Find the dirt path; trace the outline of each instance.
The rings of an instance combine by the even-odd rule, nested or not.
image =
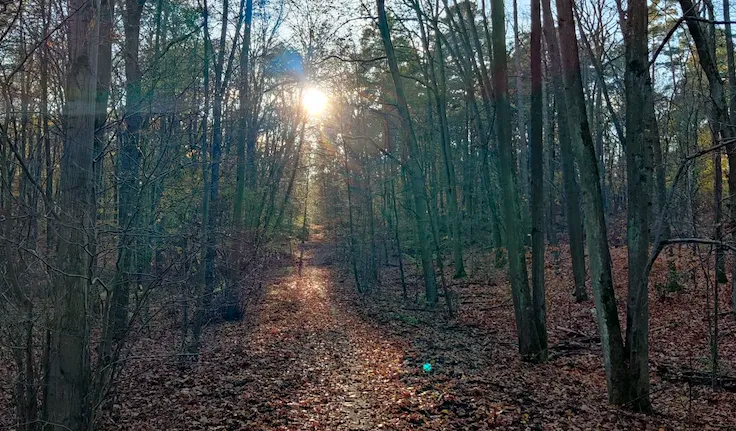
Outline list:
[[[381,338],[377,331],[340,303],[340,298],[335,295],[334,286],[338,281],[333,279],[336,273],[331,262],[333,257],[328,245],[322,242],[320,232],[314,232],[310,242],[302,246],[303,264],[275,283],[268,289],[260,314],[262,318],[253,332],[250,345],[251,353],[268,361],[267,368],[256,367],[250,371],[263,375],[251,379],[275,382],[274,393],[267,394],[274,400],[274,411],[259,411],[254,421],[292,429],[372,430],[391,425],[384,416],[385,404],[400,394],[400,385],[393,385],[396,393],[386,393],[386,383],[396,375],[404,357],[400,348]],[[376,393],[376,388],[381,388],[382,393]]]

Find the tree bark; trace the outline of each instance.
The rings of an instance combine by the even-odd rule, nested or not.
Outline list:
[[[130,287],[133,282],[134,240],[133,230],[137,227],[139,209],[140,132],[143,120],[141,113],[141,82],[142,74],[139,63],[140,25],[144,0],[126,0],[126,4],[123,22],[125,37],[123,52],[125,62],[126,96],[125,116],[120,133],[120,146],[117,176],[120,182],[118,190],[118,222],[119,226],[118,251],[115,276],[112,283],[111,303],[107,320],[104,325],[99,361],[101,379],[96,382],[100,387],[96,389],[102,394],[113,373],[111,367],[117,361],[113,353],[124,340],[128,328]],[[106,90],[98,87],[97,108],[99,116],[100,104],[106,103],[107,96],[99,93]],[[105,67],[104,73],[109,73],[108,64],[104,64],[109,53],[105,52],[102,60],[97,62]],[[95,171],[95,184],[101,184],[101,171]],[[96,160],[101,161],[102,147],[100,143],[100,152],[95,153]],[[102,49],[108,50],[108,45],[101,46]],[[104,139],[103,135],[95,138]],[[109,32],[111,28],[103,27]],[[101,165],[94,166],[101,169]]]
[[[443,44],[438,24],[436,19],[431,19],[431,29],[435,35],[435,56],[431,53],[429,43],[429,33],[425,30],[423,15],[417,2],[413,3],[419,22],[423,45],[428,58],[427,71],[428,78],[431,83],[435,106],[439,118],[440,140],[440,146],[444,168],[445,188],[449,218],[449,223],[452,236],[453,258],[455,266],[454,278],[460,278],[466,276],[463,260],[461,219],[459,215],[457,199],[457,182],[450,143],[450,132],[446,110],[447,100],[445,65],[445,58],[443,52]]]
[[[518,136],[517,146],[518,145],[520,158],[519,163],[519,169],[521,209],[522,229],[524,243],[528,244],[527,240],[527,236],[529,232],[529,218],[528,214],[529,206],[529,182],[530,178],[529,173],[529,143],[527,139],[526,121],[523,106],[523,81],[521,63],[520,37],[519,33],[517,0],[513,0],[513,20],[514,42],[514,55],[516,71],[515,83],[516,97],[517,130]]]
[[[708,80],[710,97],[712,106],[708,113],[709,120],[714,136],[722,141],[731,140],[736,136],[736,128],[731,121],[731,116],[734,115],[733,110],[729,115],[729,108],[726,101],[724,85],[719,72],[717,62],[714,54],[716,49],[711,44],[703,30],[703,24],[698,19],[695,8],[691,0],[679,0],[689,30],[697,49],[699,62]],[[729,168],[728,179],[729,192],[736,190],[736,143],[731,142],[726,147]],[[732,288],[733,292],[732,301],[736,307],[736,269],[736,265],[732,265]],[[732,220],[736,219],[736,204],[730,199],[729,204],[729,211]],[[731,235],[736,238],[736,231]],[[730,33],[726,38],[730,39]]]
[[[98,49],[96,103],[95,124],[94,165],[95,197],[102,192],[102,182],[104,167],[105,137],[105,128],[107,117],[107,111],[112,74],[112,43],[113,37],[115,0],[100,0],[100,45]]]
[[[47,42],[42,45],[42,55],[40,75],[41,97],[41,110],[45,171],[45,212],[50,215],[55,210],[49,203],[54,202],[53,189],[53,176],[54,164],[52,159],[50,129],[49,125],[50,119],[48,111],[48,68],[50,59],[48,43]],[[50,14],[51,6],[46,4],[46,0],[42,0],[41,5],[43,16],[43,33],[44,37],[49,34]],[[48,217],[46,221],[46,248],[50,253],[53,246],[53,240],[52,217]]]

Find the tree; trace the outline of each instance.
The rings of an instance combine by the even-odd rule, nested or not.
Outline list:
[[[557,0],[557,10],[558,14],[563,76],[572,133],[576,136],[577,144],[573,147],[580,172],[585,212],[585,226],[590,264],[591,282],[602,345],[609,401],[616,404],[621,404],[627,401],[627,380],[624,347],[618,315],[611,268],[611,262],[598,169],[598,163],[587,117],[585,101],[580,73],[580,62],[573,18],[573,5],[571,0]]]
[[[540,341],[541,360],[545,359],[547,347],[546,318],[546,306],[544,281],[545,263],[545,208],[544,185],[543,116],[542,83],[542,30],[540,8],[540,0],[533,0],[531,4],[532,19],[531,40],[531,100],[530,107],[531,131],[530,135],[531,187],[532,265],[532,296],[534,325]]]
[[[93,162],[94,124],[98,41],[99,31],[99,10],[95,3],[82,0],[70,0],[69,10],[75,11],[68,19],[69,73],[65,87],[66,100],[64,115],[64,150],[61,161],[61,175],[59,185],[59,210],[57,266],[53,282],[53,296],[58,307],[55,313],[49,350],[48,393],[45,402],[48,422],[53,429],[82,429],[86,426],[87,394],[89,379],[89,363],[87,313],[86,299],[89,291],[89,259],[88,250],[93,230]]]
[[[625,42],[626,48],[626,72],[625,77],[626,99],[626,147],[628,198],[628,220],[627,229],[628,251],[628,296],[626,340],[629,391],[627,398],[636,410],[647,411],[651,409],[649,398],[648,345],[649,332],[648,327],[648,274],[644,272],[648,261],[650,237],[650,219],[652,203],[653,177],[653,150],[651,122],[632,107],[639,106],[653,106],[651,83],[649,72],[647,33],[648,19],[647,2],[643,0],[629,0],[627,10]]]

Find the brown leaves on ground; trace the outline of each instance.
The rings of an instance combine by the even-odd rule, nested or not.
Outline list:
[[[402,301],[394,268],[382,273],[381,290],[368,297],[359,297],[352,287],[350,274],[332,263],[337,257],[330,245],[319,241],[305,245],[305,263],[300,277],[296,265],[287,267],[268,286],[262,296],[248,307],[246,322],[210,327],[204,338],[202,355],[194,367],[182,370],[159,359],[167,345],[163,340],[138,346],[142,352],[128,367],[111,410],[101,421],[104,429],[153,430],[443,430],[736,429],[736,393],[664,380],[652,370],[652,396],[656,414],[647,416],[608,406],[592,301],[576,304],[572,298],[571,273],[564,249],[559,264],[551,259],[547,269],[548,301],[547,312],[552,358],[547,364],[533,365],[519,361],[510,295],[503,270],[492,268],[492,258],[480,255],[470,256],[470,270],[479,276],[454,282],[461,301],[459,317],[448,321],[441,309],[430,311]],[[708,356],[705,289],[689,287],[683,293],[670,295],[661,301],[653,291],[651,299],[651,363],[697,368]],[[722,369],[732,372],[736,360],[733,316],[722,317],[725,335],[721,341]],[[625,298],[625,250],[614,249],[618,298]],[[653,283],[666,275],[666,267],[658,264],[653,274]],[[680,256],[678,262],[684,273],[695,263]],[[427,374],[421,368],[431,362],[433,370]]]

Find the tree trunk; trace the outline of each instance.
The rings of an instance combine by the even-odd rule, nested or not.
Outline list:
[[[726,49],[727,53],[727,61],[729,88],[728,103],[731,119],[736,115],[736,66],[734,56],[734,49],[733,36],[730,18],[730,0],[723,0],[723,6],[725,26]],[[732,307],[734,315],[736,315],[736,265],[732,265],[732,279],[731,283],[732,291]],[[736,191],[730,190],[731,195]]]
[[[445,187],[449,217],[449,223],[452,236],[453,256],[455,267],[454,278],[460,278],[466,275],[463,262],[462,237],[461,219],[459,215],[457,199],[457,180],[453,163],[450,142],[450,132],[446,110],[447,98],[445,67],[445,58],[443,52],[443,44],[440,31],[436,20],[431,20],[431,29],[435,35],[435,56],[430,50],[428,31],[425,30],[423,14],[418,3],[414,1],[413,5],[419,22],[423,45],[428,59],[427,64],[427,77],[432,86],[431,90],[434,96],[435,109],[439,118],[440,140],[440,147],[443,160]]]
[[[118,253],[110,307],[102,338],[100,361],[101,378],[97,383],[100,387],[96,389],[102,394],[112,375],[112,366],[116,361],[112,351],[119,351],[117,347],[122,343],[128,329],[130,286],[133,281],[134,235],[132,231],[136,229],[139,211],[139,175],[141,154],[139,149],[142,120],[141,109],[141,81],[142,75],[139,63],[140,24],[144,0],[127,0],[123,20],[125,39],[123,50],[125,62],[126,95],[125,118],[121,131],[119,159],[117,175],[120,181],[118,196],[118,222],[119,226]],[[98,92],[97,103],[106,102],[107,97]],[[95,171],[95,181],[101,180],[101,172]],[[100,161],[101,151],[94,156]],[[108,67],[104,62],[107,58],[97,63]],[[101,48],[108,49],[107,45]],[[104,71],[109,73],[109,68]],[[98,116],[100,108],[98,104]]]
[[[95,133],[93,170],[94,169],[95,202],[102,190],[102,183],[104,166],[105,140],[105,128],[107,117],[107,111],[112,73],[112,52],[115,0],[100,0],[100,45],[98,50],[97,73],[98,74],[96,96]]]
[[[207,289],[210,287],[207,267],[209,244],[212,240],[210,230],[210,202],[211,192],[209,184],[210,178],[208,174],[209,163],[208,150],[208,116],[210,108],[209,97],[210,80],[209,75],[211,50],[208,35],[209,29],[208,6],[205,0],[203,13],[203,34],[204,38],[203,49],[204,53],[203,60],[203,106],[201,124],[201,147],[200,152],[201,156],[203,185],[201,220],[201,231],[202,245],[200,255],[200,270],[201,277],[195,290],[195,296],[196,306],[192,328],[192,338],[189,344],[189,353],[198,354],[201,335],[209,305],[211,292]]]
[[[716,59],[714,55],[715,51],[703,30],[703,24],[699,21],[691,0],[680,0],[681,7],[686,20],[687,25],[696,47],[700,64],[708,80],[710,96],[712,107],[708,112],[709,121],[714,134],[721,142],[733,139],[736,135],[736,129],[731,122],[731,116],[733,112],[729,114],[725,96],[724,86],[719,73]],[[729,168],[728,179],[729,193],[736,191],[736,143],[731,142],[726,146]],[[733,292],[732,301],[736,309],[736,265],[732,265],[732,288]],[[729,210],[732,220],[736,219],[736,204],[729,200]],[[736,238],[736,232],[731,234]],[[730,33],[726,36],[730,40]]]
[[[545,223],[545,231],[549,244],[555,247],[555,258],[559,258],[558,241],[557,204],[555,196],[557,191],[555,181],[556,173],[557,157],[555,145],[555,105],[549,63],[545,60],[545,70],[543,92],[543,106],[546,106],[543,122],[545,148],[544,153],[544,168],[546,173],[546,177],[544,186],[544,194],[547,198],[546,218]]]
[[[611,263],[598,169],[598,162],[586,112],[586,107],[581,78],[578,48],[573,17],[573,0],[557,0],[557,7],[559,26],[563,76],[568,105],[568,112],[572,133],[575,138],[574,150],[580,171],[585,211],[585,229],[587,237],[592,287],[602,342],[603,358],[610,402],[620,404],[627,401],[626,373],[624,348],[618,316],[612,276]]]
[[[624,38],[626,55],[625,87],[626,99],[626,143],[628,210],[627,238],[628,248],[628,296],[626,342],[626,349],[628,356],[628,378],[629,388],[628,399],[635,410],[647,412],[651,410],[649,398],[648,345],[648,275],[645,271],[649,258],[650,226],[653,183],[653,132],[650,118],[653,114],[652,89],[648,66],[648,50],[647,35],[648,17],[646,0],[629,0],[626,25],[626,33]],[[643,115],[633,107],[642,107],[646,111],[651,103],[651,113]]]
[[[445,70],[445,62],[439,28],[435,20],[433,25],[436,38],[437,62],[439,75],[437,79],[437,102],[441,128],[441,147],[447,182],[447,195],[450,223],[453,239],[453,256],[455,267],[454,278],[460,278],[466,275],[463,261],[462,238],[462,222],[458,211],[457,194],[457,181],[452,156],[446,107],[447,103],[447,94]]]
[[[349,165],[348,150],[346,142],[343,139],[345,178],[347,198],[349,219],[349,243],[351,262],[355,285],[357,291],[362,293],[362,288],[360,282],[357,266],[357,254],[355,242],[354,223],[351,186]]]
[[[89,383],[89,329],[87,325],[87,305],[90,259],[88,254],[94,219],[92,200],[93,180],[92,176],[97,55],[99,28],[98,9],[94,1],[70,0],[68,9],[76,12],[68,17],[69,73],[65,87],[64,130],[64,153],[62,157],[58,204],[60,215],[57,262],[58,272],[53,272],[53,296],[56,307],[49,353],[48,398],[44,400],[47,409],[49,428],[56,430],[82,430],[86,425],[88,410],[86,395]]]
[[[53,190],[53,162],[52,158],[50,130],[49,125],[50,120],[48,112],[48,80],[49,50],[48,43],[44,43],[42,47],[42,55],[40,75],[41,97],[41,112],[45,170],[45,212],[50,215],[54,210],[50,203],[54,201]],[[46,4],[46,0],[42,0],[41,4],[41,8],[43,15],[43,36],[49,34],[49,28],[50,14],[51,6]],[[53,247],[53,240],[52,217],[48,217],[46,221],[46,248],[50,254]]]
[[[545,266],[545,224],[544,171],[543,130],[542,69],[542,35],[540,9],[540,0],[532,0],[531,5],[532,22],[531,35],[531,92],[530,115],[531,122],[530,145],[531,171],[531,191],[530,195],[532,231],[531,235],[532,249],[532,295],[534,325],[539,337],[539,361],[545,361],[547,354],[546,308],[544,278]]]

